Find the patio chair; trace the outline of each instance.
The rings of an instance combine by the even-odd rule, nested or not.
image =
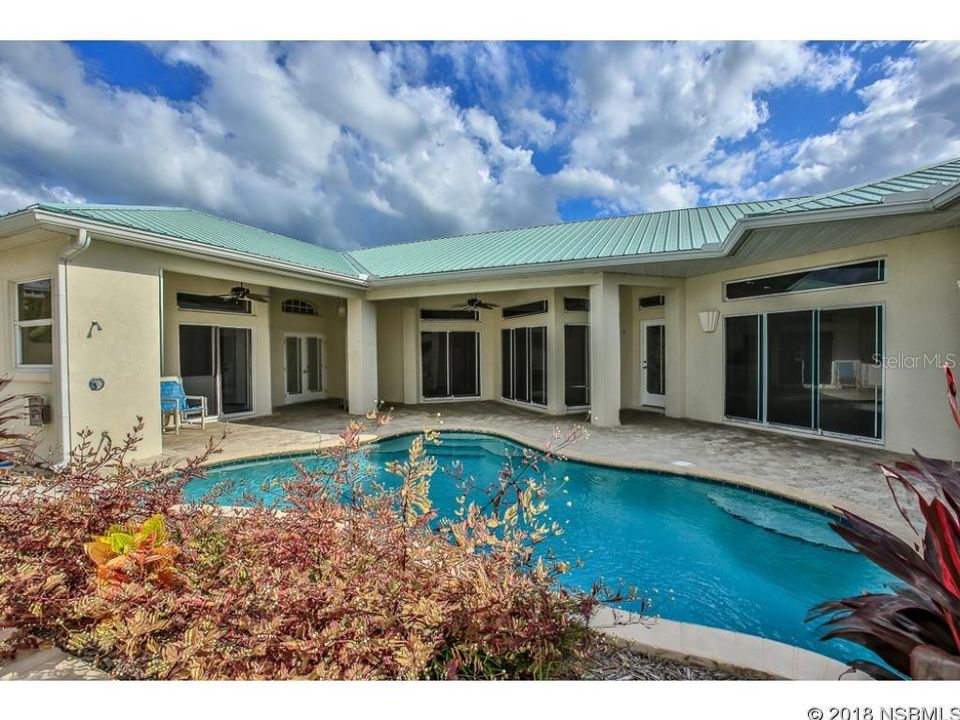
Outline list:
[[[199,415],[201,428],[205,429],[205,422],[207,414],[207,398],[203,396],[185,394],[182,379],[177,376],[160,377],[160,385],[162,429],[165,429],[172,418],[176,434],[179,434],[180,425]],[[191,404],[191,401],[199,401],[199,404]]]

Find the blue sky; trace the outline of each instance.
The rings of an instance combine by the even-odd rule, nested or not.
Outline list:
[[[0,43],[0,212],[41,201],[171,204],[200,209],[325,245],[348,247],[515,226],[686,206],[815,193],[900,172],[960,154],[960,44],[863,43],[151,43]]]

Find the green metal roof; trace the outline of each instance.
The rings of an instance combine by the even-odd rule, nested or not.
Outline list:
[[[39,204],[36,208],[153,233],[208,246],[361,279],[361,273],[384,278],[409,277],[457,271],[491,269],[603,258],[625,258],[659,253],[693,251],[722,243],[740,218],[784,215],[804,212],[865,207],[889,201],[891,194],[927,192],[929,197],[960,183],[960,157],[883,180],[869,182],[816,196],[710,206],[453,236],[339,252],[183,207],[68,204]]]
[[[310,243],[277,234],[201,212],[182,208],[158,206],[97,205],[79,204],[38,204],[37,208],[171,237],[225,250],[238,252],[358,278],[359,272],[342,253]]]
[[[937,186],[934,190],[954,185],[960,181],[960,158],[916,170],[899,176],[861,184],[804,199],[767,214],[782,214],[829,209],[857,207],[878,204],[884,202],[884,197],[892,194],[922,191]]]
[[[709,243],[721,243],[737,220],[746,215],[765,213],[796,202],[797,198],[786,200],[761,201],[675,210],[447,237],[355,250],[347,254],[376,277],[390,277],[601,258],[623,257],[653,253],[698,250]]]

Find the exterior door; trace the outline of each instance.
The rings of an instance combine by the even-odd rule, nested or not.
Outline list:
[[[665,396],[666,392],[665,379],[665,320],[646,320],[641,322],[641,404],[656,407],[665,407]]]
[[[322,336],[311,334],[285,334],[283,340],[285,379],[285,403],[294,403],[320,399],[327,397],[326,386],[325,344]]]
[[[252,411],[252,333],[250,329],[201,325],[179,325],[179,347],[180,373],[186,394],[203,396],[207,398],[208,417],[247,413]]]

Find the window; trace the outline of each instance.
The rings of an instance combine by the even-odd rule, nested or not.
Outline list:
[[[564,382],[565,404],[568,407],[590,406],[590,365],[589,342],[589,325],[564,325]]]
[[[15,329],[16,360],[18,366],[51,366],[53,359],[52,324],[52,288],[50,278],[45,278],[16,284],[16,318],[14,323]]]
[[[882,438],[882,369],[878,362],[883,346],[883,306],[858,307],[781,312],[725,318],[725,413],[727,417],[816,431],[822,433],[873,439]]]
[[[639,308],[644,309],[663,306],[665,303],[665,299],[664,295],[655,295],[653,296],[643,297],[639,299]]]
[[[285,313],[307,315],[316,316],[317,312],[313,304],[304,300],[296,298],[284,300],[281,304],[281,311]]]
[[[420,309],[420,319],[426,321],[479,321],[479,311],[466,309]]]
[[[879,282],[885,280],[885,262],[881,259],[836,266],[725,283],[725,299],[729,300],[831,288]]]
[[[546,300],[531,302],[502,308],[502,317],[506,319],[526,316],[530,315],[546,313],[548,310],[548,305]]]
[[[421,367],[422,393],[424,398],[478,397],[480,393],[479,372],[479,332],[454,331],[452,332],[421,332]]]
[[[197,310],[213,312],[222,312],[246,314],[251,314],[251,301],[228,297],[223,297],[216,295],[207,295],[187,293],[177,293],[177,307],[182,310]]]
[[[547,369],[546,326],[505,329],[501,330],[501,357],[502,385],[501,394],[503,398],[519,402],[547,405]]]
[[[589,312],[589,298],[573,297],[564,297],[564,310],[568,312]]]

